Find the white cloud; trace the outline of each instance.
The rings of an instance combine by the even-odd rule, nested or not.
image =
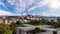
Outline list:
[[[40,0],[7,0],[9,4],[10,3],[12,5],[16,5],[16,9],[14,9],[18,12],[25,11],[27,8],[28,10],[30,5],[31,7],[30,8],[36,5],[33,4],[37,4]]]
[[[0,15],[15,15],[9,12],[4,10],[0,10]]]
[[[48,7],[50,7],[51,9],[55,10],[57,9],[60,8],[60,1],[59,0],[42,0],[42,1],[41,0],[7,0],[9,4],[10,3],[10,5],[16,5],[15,11],[17,12],[25,11],[28,8],[28,11],[30,11],[42,6],[48,5]],[[45,11],[45,12],[42,13],[42,15],[46,15],[46,16],[53,15],[55,16],[56,15],[57,16],[58,15],[59,16],[59,11],[52,11],[52,12],[51,11],[48,11],[48,12]],[[7,6],[5,6],[5,4],[3,2],[0,2],[0,5],[4,6],[5,8],[7,8]],[[10,12],[7,12],[7,14],[12,14]],[[5,13],[5,11],[2,12],[2,13],[4,12]],[[39,1],[38,3],[37,1]],[[34,5],[35,4],[35,5]],[[31,6],[31,7],[30,6]],[[30,8],[29,7],[30,7]],[[0,10],[1,11],[1,10]],[[48,14],[49,13],[49,14]]]
[[[28,11],[34,10],[35,8],[38,8],[38,7],[44,6],[44,5],[49,5],[49,7],[51,7],[52,9],[56,9],[60,7],[60,1],[59,0],[42,0],[42,1],[41,0],[7,0],[8,3],[10,3],[10,5],[16,5],[15,11],[18,11],[18,12],[25,11],[26,9],[28,9]],[[6,8],[8,7],[4,5],[4,2],[3,5]],[[0,2],[0,4],[2,4],[2,2]],[[27,8],[28,7],[31,6],[30,8]],[[34,4],[36,4],[34,5]],[[32,6],[31,5],[32,5]]]
[[[45,3],[48,3],[51,8],[56,9],[60,7],[60,1],[58,0],[48,0],[50,1],[46,0],[47,2]]]
[[[42,0],[44,1],[40,2],[28,10],[30,11],[42,6],[47,5],[51,8],[53,9],[57,9],[60,8],[60,1],[58,0]]]
[[[33,5],[31,4],[36,0],[22,0],[26,5],[27,6]]]
[[[5,4],[1,1],[3,0],[0,0],[0,5],[4,7],[6,9],[8,9],[6,5],[5,7]]]
[[[25,4],[22,0],[17,0],[16,6],[17,4],[16,9],[16,11],[20,12],[25,10],[26,5]]]
[[[21,13],[17,14],[14,14],[8,11],[2,10],[0,10],[0,15],[3,16],[17,16],[22,15]],[[27,15],[26,13],[23,13],[23,15]]]
[[[7,0],[8,3],[10,3],[10,5],[14,5],[15,4],[14,0]]]
[[[1,0],[0,1],[0,5],[2,5],[2,4]]]
[[[43,12],[39,15],[48,16],[60,16],[60,15],[59,11],[54,11],[46,12],[47,11]]]
[[[47,16],[60,16],[60,9],[59,11],[60,7],[60,1],[58,0],[44,0],[42,7],[43,6],[48,4],[51,9],[52,10],[45,11],[40,14],[40,15]],[[36,6],[36,8],[37,8],[37,7]],[[58,9],[58,10],[57,11],[57,9]]]

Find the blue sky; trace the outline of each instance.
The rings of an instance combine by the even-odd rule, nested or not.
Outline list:
[[[0,15],[21,15],[22,12],[25,16],[26,15],[28,11],[28,14],[36,15],[37,12],[37,15],[48,16],[60,16],[60,0],[0,0]]]

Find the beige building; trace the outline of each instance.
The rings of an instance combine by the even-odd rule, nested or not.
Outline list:
[[[0,18],[0,23],[3,23],[4,22],[2,18]]]
[[[35,20],[36,18],[35,17],[31,15],[27,15],[27,19],[31,20]]]

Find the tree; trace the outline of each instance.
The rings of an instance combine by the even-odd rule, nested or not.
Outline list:
[[[33,31],[32,30],[33,34],[39,33],[44,31],[42,30],[38,27],[36,27]]]
[[[46,24],[45,19],[42,18],[42,20],[39,20],[39,22],[41,25]]]
[[[12,34],[16,34],[16,27],[21,27],[22,25],[23,24],[11,23],[10,26],[11,28],[10,29],[12,30]]]
[[[27,24],[35,25],[39,25],[39,20],[32,20]]]
[[[0,34],[11,34],[11,31],[9,25],[4,24],[0,24]]]
[[[60,24],[60,18],[57,18],[57,20]]]

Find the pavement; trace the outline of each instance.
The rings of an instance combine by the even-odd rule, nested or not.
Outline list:
[[[53,27],[49,25],[41,25],[39,26],[34,26],[36,27],[40,27],[40,29],[47,30],[46,32],[36,33],[37,34],[53,34],[53,30],[54,32],[56,29],[57,33],[58,34],[60,34],[60,27],[58,32],[57,29],[47,28],[49,27]],[[34,25],[24,24],[22,25],[30,27]]]
[[[37,33],[38,34],[53,34],[53,32],[51,31],[46,31],[48,32]]]
[[[53,31],[46,31],[48,32],[37,33],[38,34],[53,34]],[[60,34],[60,32],[59,30],[57,34]]]

